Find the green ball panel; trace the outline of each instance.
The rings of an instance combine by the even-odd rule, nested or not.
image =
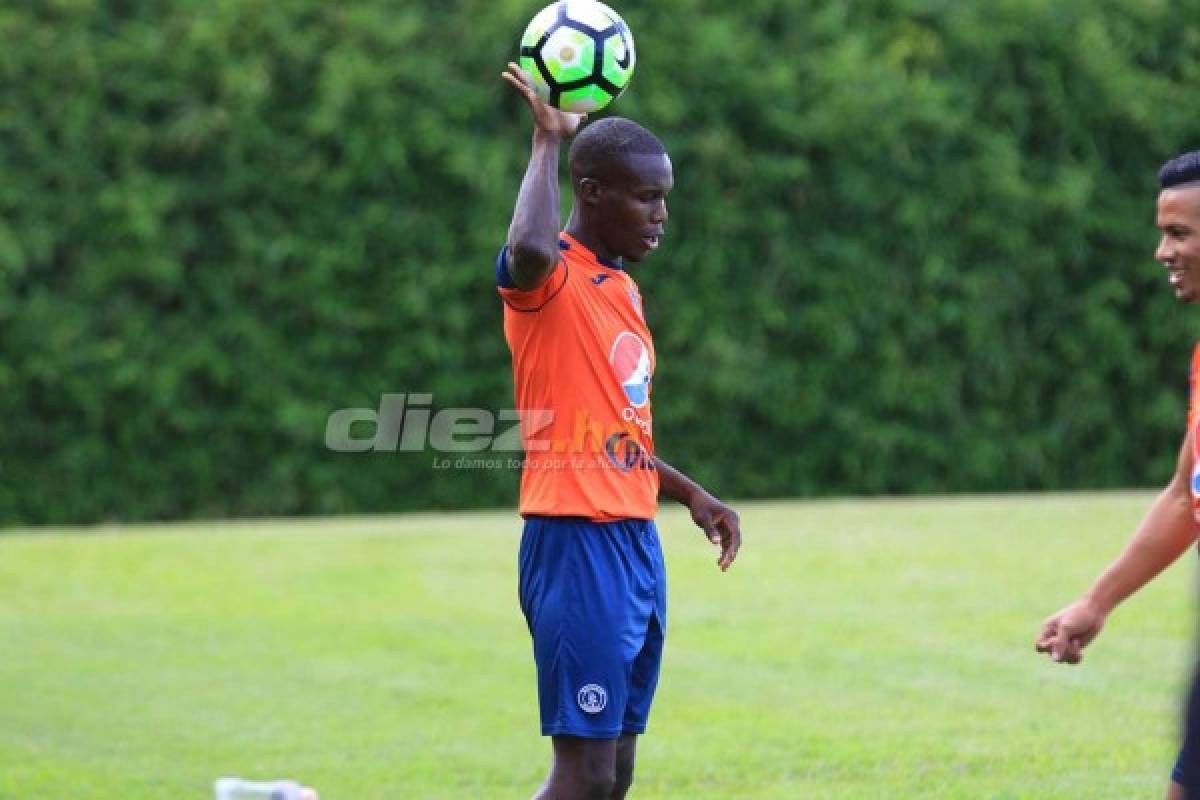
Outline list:
[[[550,88],[544,79],[541,72],[533,58],[529,56],[521,56],[519,59],[519,65],[531,78],[537,95],[544,101],[548,101],[550,94]]]
[[[580,113],[597,111],[607,105],[614,99],[603,89],[595,84],[578,89],[563,92],[557,105],[561,110]]]
[[[623,89],[628,83],[632,75],[636,60],[636,57],[630,42],[628,62],[628,66],[622,68],[620,64],[626,52],[626,41],[619,34],[610,37],[605,41],[602,65],[602,75],[617,87]]]

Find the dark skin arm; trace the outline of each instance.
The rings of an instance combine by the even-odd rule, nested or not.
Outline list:
[[[721,549],[717,564],[722,571],[726,571],[736,558],[741,545],[740,519],[737,513],[705,490],[698,484],[660,458],[655,455],[654,460],[660,479],[660,494],[679,502],[688,508],[696,525],[703,530],[710,541]]]
[[[1183,441],[1173,478],[1155,500],[1121,553],[1080,598],[1046,621],[1035,643],[1036,651],[1050,654],[1053,660],[1073,664],[1082,661],[1082,651],[1101,631],[1108,615],[1118,604],[1137,591],[1172,563],[1194,543],[1196,539],[1189,486],[1193,465],[1192,434],[1190,430]]]
[[[534,130],[531,157],[520,188],[507,240],[509,273],[514,283],[523,290],[533,289],[541,285],[553,270],[559,259],[558,239],[561,228],[558,164],[562,141],[574,135],[586,115],[564,112],[548,106],[536,94],[523,70],[513,62],[501,76],[523,96],[530,108],[534,123]]]

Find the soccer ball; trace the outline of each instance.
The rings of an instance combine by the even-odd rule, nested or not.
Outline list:
[[[520,65],[531,78],[537,95],[551,106],[570,112],[589,112],[601,109],[622,93],[631,78],[636,60],[633,38],[629,28],[617,13],[597,0],[561,0],[546,7],[532,19],[521,40]]]

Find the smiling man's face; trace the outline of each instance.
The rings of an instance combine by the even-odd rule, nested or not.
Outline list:
[[[1158,197],[1157,205],[1156,224],[1161,233],[1161,238],[1155,254],[1156,259],[1167,268],[1169,281],[1178,299],[1187,302],[1195,302],[1200,299],[1200,184],[1189,184],[1163,190]]]

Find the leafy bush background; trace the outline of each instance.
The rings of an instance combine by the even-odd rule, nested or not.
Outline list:
[[[739,497],[1103,487],[1160,483],[1168,475],[1182,427],[1192,323],[1153,261],[1155,170],[1168,156],[1200,145],[1193,100],[1200,75],[1200,3],[1157,0],[998,0],[988,3],[671,0],[618,5],[638,37],[638,74],[613,111],[639,119],[666,140],[677,170],[665,248],[636,270],[660,354],[655,401],[659,453],[724,495]],[[515,471],[433,471],[431,454],[334,454],[323,449],[325,419],[334,408],[377,405],[382,392],[433,391],[436,406],[510,407],[511,379],[491,273],[528,151],[528,112],[497,78],[537,3],[509,0],[324,2],[48,0],[0,7],[0,415],[0,521],[37,523],[496,506],[515,502]]]

